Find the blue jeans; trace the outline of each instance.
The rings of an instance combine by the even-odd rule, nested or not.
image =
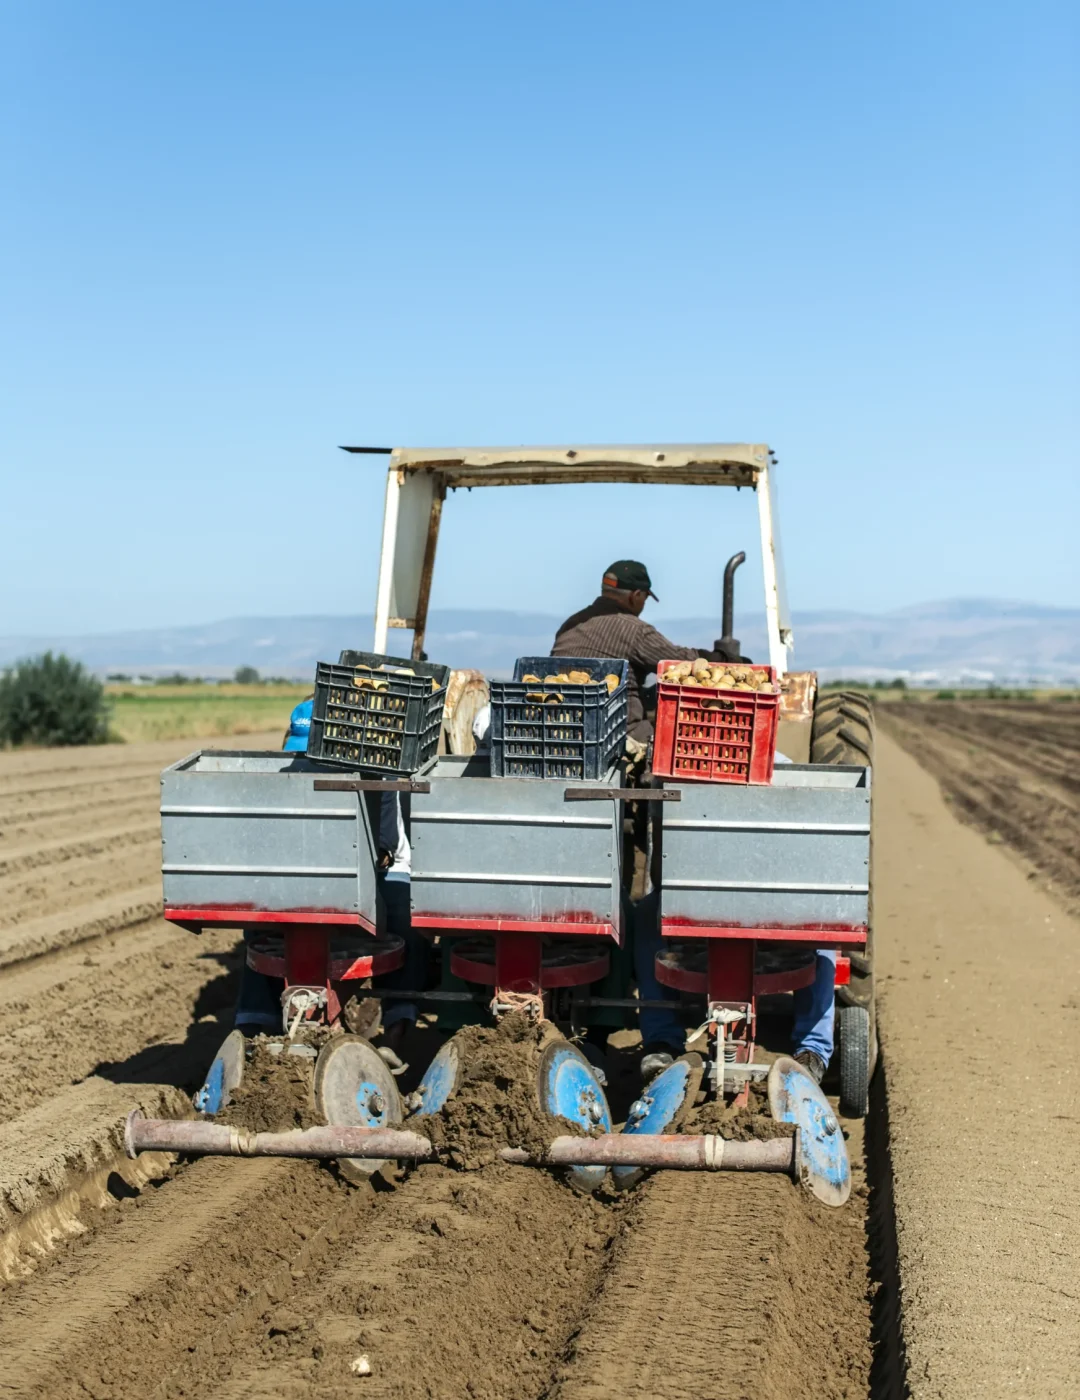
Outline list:
[[[386,906],[386,932],[405,938],[405,959],[400,967],[375,979],[373,985],[381,992],[397,989],[424,990],[427,977],[429,946],[425,937],[411,930],[411,880],[407,873],[393,872],[378,876],[378,888]],[[386,998],[382,1001],[382,1022],[384,1029],[402,1020],[416,1021],[418,1014],[417,1003]]]
[[[663,944],[659,923],[659,893],[655,890],[631,907],[629,934],[633,941],[634,972],[641,1000],[673,999],[674,994],[658,982],[655,971],[655,959]],[[669,1048],[674,1055],[681,1055],[685,1047],[686,1031],[676,1011],[641,1008],[639,1012],[639,1026],[643,1045],[660,1044]]]
[[[811,985],[793,992],[795,1018],[792,1033],[794,1052],[810,1051],[817,1055],[827,1066],[832,1056],[834,1045],[834,996],[837,952],[831,949],[818,949],[815,980]]]
[[[259,1026],[266,1030],[277,1032],[282,1030],[282,1008],[280,999],[285,987],[284,981],[253,970],[247,964],[247,943],[260,935],[258,930],[250,929],[244,932],[244,961],[241,973],[240,987],[234,1015],[234,1026]]]

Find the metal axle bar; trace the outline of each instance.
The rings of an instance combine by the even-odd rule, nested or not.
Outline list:
[[[200,1121],[147,1119],[136,1109],[128,1117],[125,1128],[125,1150],[132,1159],[143,1151],[167,1151],[198,1155],[275,1156],[322,1158],[386,1158],[420,1161],[435,1156],[435,1148],[425,1136],[402,1129],[375,1129],[331,1125],[273,1133],[255,1133],[225,1124]],[[764,1141],[734,1142],[715,1135],[669,1135],[605,1134],[594,1137],[559,1136],[541,1158],[520,1149],[504,1148],[499,1155],[508,1163],[539,1166],[620,1165],[689,1170],[754,1170],[795,1173],[797,1139],[780,1138]]]

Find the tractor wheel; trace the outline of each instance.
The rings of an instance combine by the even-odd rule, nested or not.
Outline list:
[[[868,766],[873,766],[874,732],[872,708],[868,697],[857,692],[842,691],[819,694],[815,706],[811,735],[811,763]]]
[[[811,735],[810,763],[819,764],[873,767],[874,753],[874,725],[872,705],[868,696],[856,691],[818,692],[815,705]],[[870,1045],[874,1045],[873,926],[873,898],[871,873],[870,913],[866,945],[863,950],[850,953],[851,982],[837,989],[837,998],[841,1007],[856,1006],[866,1009],[871,1018]]]
[[[864,1117],[867,1111],[869,1096],[869,1084],[873,1068],[871,1018],[869,1010],[864,1006],[851,1005],[838,1007],[836,1021],[840,1066],[840,1105],[842,1112],[851,1117]]]

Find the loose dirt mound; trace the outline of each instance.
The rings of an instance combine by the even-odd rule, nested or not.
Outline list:
[[[256,1132],[269,1132],[308,1128],[322,1121],[315,1111],[313,1093],[315,1057],[290,1053],[290,1047],[278,1038],[274,1043],[281,1048],[277,1054],[271,1053],[269,1040],[260,1035],[253,1042],[245,1065],[242,1083],[232,1092],[229,1103],[219,1116],[221,1121]]]
[[[769,1112],[767,1091],[764,1083],[752,1083],[749,1102],[745,1108],[733,1108],[715,1099],[689,1110],[683,1117],[679,1125],[679,1131],[687,1133],[714,1133],[735,1141],[767,1140],[794,1135],[795,1128],[793,1124],[778,1122]]]
[[[551,1027],[535,1027],[523,1014],[505,1016],[497,1027],[467,1026],[454,1037],[461,1058],[458,1089],[439,1113],[417,1119],[409,1125],[424,1134],[460,1168],[474,1170],[497,1161],[500,1148],[507,1147],[523,1148],[539,1158],[556,1135],[582,1132],[580,1126],[541,1112],[537,1094],[537,1075],[543,1050],[552,1037]]]

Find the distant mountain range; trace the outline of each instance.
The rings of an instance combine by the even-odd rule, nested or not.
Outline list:
[[[798,613],[793,620],[795,636],[794,669],[816,669],[827,677],[848,676],[865,680],[902,676],[910,681],[943,682],[1080,683],[1080,609],[978,599],[921,604],[884,614],[832,611]],[[178,672],[210,678],[230,677],[239,665],[253,665],[262,675],[309,677],[318,659],[335,659],[342,648],[370,649],[373,627],[369,616],[235,618],[210,624],[84,636],[0,637],[0,666],[50,649],[80,660],[96,673],[151,677]],[[448,609],[431,613],[427,642],[428,655],[457,667],[472,667],[491,675],[508,674],[517,655],[546,655],[561,617],[496,610]],[[656,619],[656,625],[674,642],[708,647],[720,629],[716,618]],[[738,618],[736,631],[747,654],[757,659],[767,654],[760,617]],[[408,647],[410,633],[399,633],[400,650]]]

